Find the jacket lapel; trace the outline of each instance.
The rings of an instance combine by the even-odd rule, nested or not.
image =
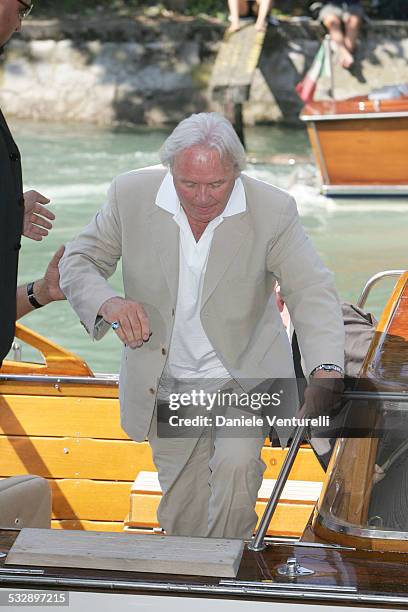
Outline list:
[[[154,206],[151,216],[151,229],[152,241],[156,250],[168,287],[174,302],[176,304],[178,289],[179,261],[179,228],[173,219],[172,214],[156,206]]]
[[[222,278],[244,242],[251,227],[249,220],[250,218],[247,212],[242,214],[226,217],[222,223],[215,230],[210,250],[204,282],[201,305],[202,308],[211,295]]]

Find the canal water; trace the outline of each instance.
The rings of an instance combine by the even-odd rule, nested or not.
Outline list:
[[[252,162],[248,167],[248,174],[289,190],[296,199],[304,226],[327,266],[334,272],[338,290],[342,300],[355,301],[367,279],[380,270],[407,268],[408,199],[331,199],[321,196],[306,134],[303,130],[263,126],[246,129],[247,146]],[[34,188],[52,199],[52,208],[57,216],[54,228],[48,238],[39,243],[24,239],[21,253],[19,279],[21,283],[41,277],[52,254],[60,244],[67,242],[88,222],[104,201],[108,186],[115,175],[133,169],[158,163],[157,151],[170,130],[141,128],[109,130],[94,127],[15,122],[11,127],[22,152],[25,189]],[[81,356],[95,372],[117,372],[120,358],[120,343],[113,332],[97,343],[92,343],[67,302],[59,302],[27,315],[21,322]],[[372,292],[367,308],[378,316],[393,283],[387,281]],[[33,352],[23,345],[23,359],[39,360]],[[110,282],[120,291],[120,267]]]

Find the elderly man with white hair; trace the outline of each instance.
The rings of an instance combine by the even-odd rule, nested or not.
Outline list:
[[[166,140],[160,152],[163,166],[143,168],[116,177],[109,190],[107,203],[68,248],[60,266],[61,287],[92,338],[99,339],[112,327],[124,345],[120,376],[121,426],[136,441],[149,440],[163,493],[157,517],[168,534],[250,538],[257,519],[254,509],[265,466],[260,456],[266,430],[259,426],[249,435],[219,435],[214,424],[205,425],[194,435],[161,435],[157,420],[157,406],[162,404],[176,381],[199,380],[207,390],[215,385],[245,389],[249,381],[295,377],[290,347],[272,294],[277,280],[293,321],[308,374],[318,377],[342,377],[344,342],[341,313],[331,274],[324,266],[303,231],[293,198],[288,193],[244,174],[245,153],[229,121],[215,113],[200,113],[183,120]],[[106,282],[115,270],[118,259],[122,258],[124,298]]]

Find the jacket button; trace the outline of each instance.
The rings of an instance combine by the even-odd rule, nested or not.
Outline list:
[[[16,162],[20,160],[20,156],[19,155],[15,153],[11,153],[9,156],[10,160]]]
[[[24,200],[24,196],[23,195],[19,197],[18,201],[18,205],[21,207],[23,207],[25,202]]]
[[[154,395],[156,392],[154,388],[150,388],[149,390],[150,394]]]
[[[173,307],[172,312],[172,317],[176,316],[175,315],[175,310]]]
[[[161,351],[162,355],[166,355],[167,353],[166,348],[164,347],[162,347]]]
[[[13,248],[16,251],[20,250],[21,246],[21,244],[20,243],[16,243]]]

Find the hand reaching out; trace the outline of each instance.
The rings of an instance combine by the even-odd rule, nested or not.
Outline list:
[[[51,221],[55,219],[55,215],[44,206],[50,202],[50,200],[35,190],[29,190],[23,194],[24,196],[24,206],[23,235],[35,241],[41,241],[44,237],[48,235],[48,231],[53,227]]]

